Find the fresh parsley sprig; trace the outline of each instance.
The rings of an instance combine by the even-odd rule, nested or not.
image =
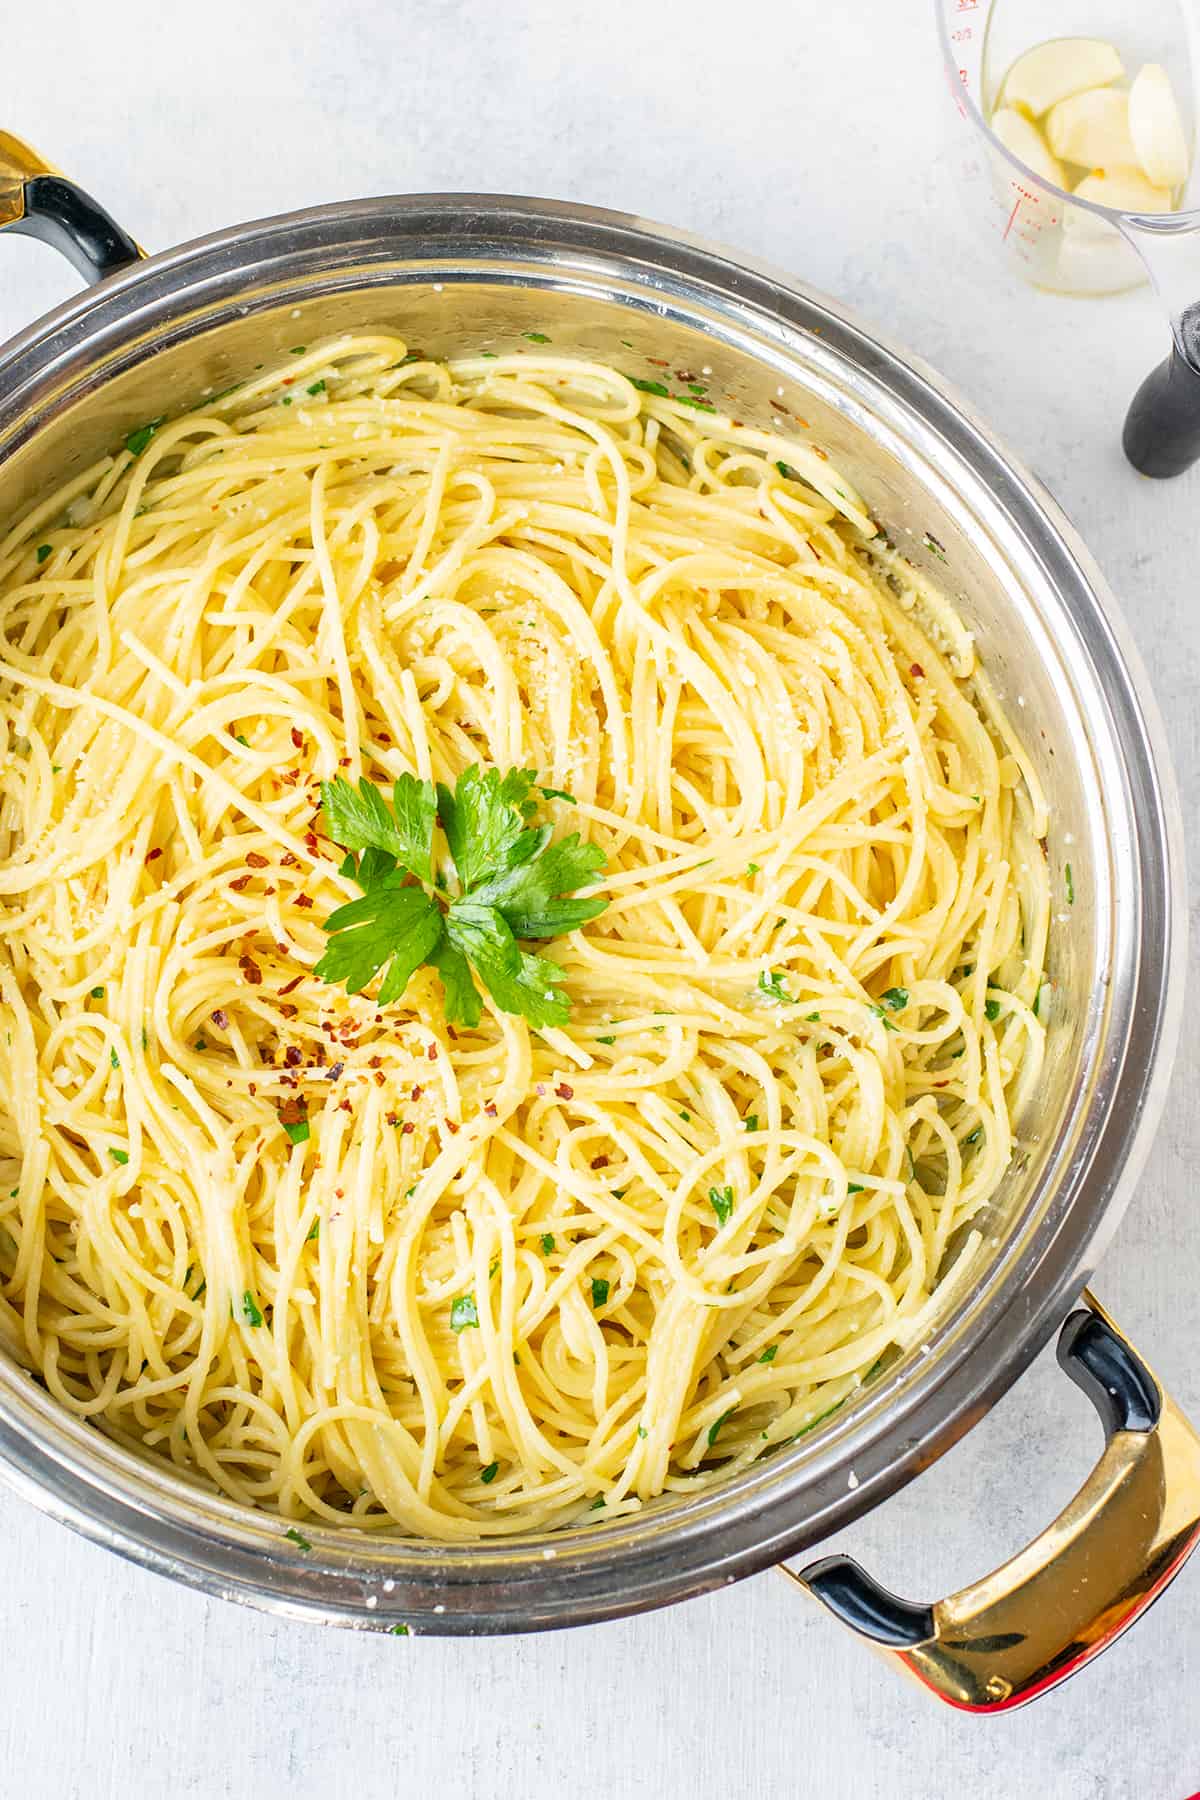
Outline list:
[[[363,897],[337,909],[324,923],[331,940],[316,968],[317,975],[355,994],[382,973],[378,999],[382,1007],[400,998],[419,966],[433,967],[442,981],[447,1020],[474,1026],[482,1013],[473,971],[503,1011],[522,1016],[535,1027],[565,1024],[570,1012],[557,964],[521,949],[518,940],[548,939],[570,931],[598,915],[608,903],[600,897],[573,898],[574,890],[595,883],[604,869],[603,851],[572,834],[552,843],[553,826],[536,822],[535,772],[513,768],[505,774],[475,765],[463,772],[452,789],[403,774],[394,784],[390,804],[383,790],[363,777],[355,787],[340,776],[321,785],[327,835],[348,853],[340,869],[363,889]],[[440,823],[458,892],[446,890],[441,869],[435,866],[434,831]]]

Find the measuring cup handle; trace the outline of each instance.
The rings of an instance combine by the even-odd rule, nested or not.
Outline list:
[[[1181,474],[1200,458],[1200,366],[1181,347],[1180,337],[1173,337],[1170,356],[1142,383],[1130,407],[1123,431],[1123,449],[1133,467],[1149,477],[1164,478]],[[1182,343],[1190,349],[1193,341],[1200,356],[1200,303],[1176,322],[1176,332],[1182,332]]]

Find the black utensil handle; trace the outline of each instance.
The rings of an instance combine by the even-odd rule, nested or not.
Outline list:
[[[24,215],[11,224],[14,231],[44,240],[65,256],[88,283],[96,282],[140,259],[143,254],[134,240],[111,217],[101,205],[77,185],[55,174],[40,174],[25,181],[23,191]]]
[[[1200,303],[1187,307],[1173,322],[1172,349],[1167,359],[1144,380],[1130,407],[1123,431],[1123,446],[1128,460],[1139,472],[1154,478],[1169,478],[1184,472],[1200,458]]]

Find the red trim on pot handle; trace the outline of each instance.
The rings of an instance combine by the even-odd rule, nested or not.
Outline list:
[[[1086,1309],[1071,1314],[1059,1335],[1058,1356],[1063,1369],[1092,1400],[1105,1428],[1105,1448],[1097,1466],[1067,1508],[1041,1536],[1001,1568],[958,1594],[928,1606],[916,1606],[892,1596],[847,1556],[830,1556],[790,1575],[865,1639],[941,1699],[962,1710],[987,1714],[1013,1710],[1064,1681],[1117,1639],[1161,1594],[1200,1540],[1200,1438],[1099,1304],[1088,1293]]]
[[[43,239],[63,254],[89,283],[94,283],[140,259],[143,253],[136,243],[98,203],[17,137],[0,131],[0,228]]]

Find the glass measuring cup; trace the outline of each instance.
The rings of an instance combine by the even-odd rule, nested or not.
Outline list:
[[[1009,270],[1040,287],[1069,294],[1113,294],[1150,278],[1171,324],[1171,354],[1140,388],[1126,422],[1124,441],[1129,460],[1146,475],[1175,475],[1200,457],[1200,173],[1196,129],[1200,100],[1200,22],[1190,0],[1028,0],[934,0],[946,73],[958,122],[950,163],[970,217]],[[989,124],[1005,76],[1020,54],[1048,40],[1071,37],[1101,39],[1115,45],[1131,76],[1145,63],[1160,63],[1171,80],[1190,150],[1189,175],[1170,212],[1127,213],[1080,198],[1031,169],[1004,145]]]

